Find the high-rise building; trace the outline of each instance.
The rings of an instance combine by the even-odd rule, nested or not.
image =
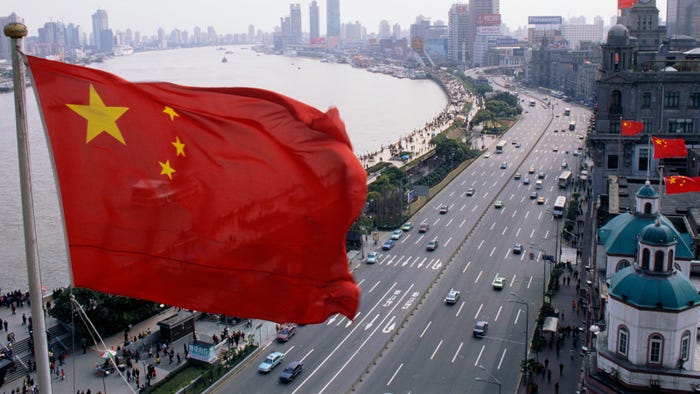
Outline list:
[[[11,60],[11,39],[3,34],[0,38],[0,59]],[[14,12],[8,16],[4,17],[0,17],[0,26],[4,26],[3,27],[9,23],[13,23],[15,22],[20,23],[24,23],[23,18],[18,17]]]
[[[381,20],[379,26],[379,30],[378,37],[379,39],[383,39],[390,38],[391,34],[391,28],[389,22],[386,20]]]
[[[499,14],[499,0],[470,0],[469,5],[469,18],[467,44],[468,51],[471,51],[471,57],[467,62],[473,65],[481,65],[483,62],[483,56],[487,48],[487,43],[490,37],[495,37],[500,35],[499,26],[500,28],[500,16],[497,24],[488,23],[488,26],[482,26],[481,20],[494,18],[485,17]],[[479,31],[479,29],[489,29],[486,31]]]
[[[301,43],[302,37],[301,11],[301,5],[297,3],[291,3],[290,6],[290,41],[294,43]]]
[[[319,9],[317,1],[313,0],[309,8],[309,16],[310,30],[309,30],[311,42],[317,41],[320,37],[319,18]]]
[[[92,15],[93,39],[92,45],[94,45],[98,52],[112,52],[112,44],[107,40],[111,40],[112,33],[109,30],[108,15],[106,10],[99,9]]]
[[[448,61],[454,64],[466,64],[467,60],[471,58],[470,54],[471,48],[467,45],[467,41],[469,32],[469,8],[468,4],[453,4],[448,13],[448,29],[449,33],[448,40]]]
[[[340,9],[339,0],[327,0],[327,24],[326,37],[340,37]]]
[[[252,24],[248,26],[248,34],[247,41],[248,43],[252,43],[255,42],[255,31],[254,24],[253,26]]]
[[[667,32],[669,36],[674,35],[688,35],[700,41],[700,0],[667,0]]]

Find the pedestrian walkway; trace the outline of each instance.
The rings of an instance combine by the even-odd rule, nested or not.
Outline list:
[[[117,373],[99,377],[96,372],[96,366],[105,362],[101,356],[105,349],[120,349],[124,343],[124,332],[103,339],[106,348],[101,345],[90,346],[83,351],[78,338],[74,340],[76,351],[68,354],[63,363],[58,365],[59,375],[52,374],[52,393],[57,394],[75,394],[77,390],[86,391],[90,389],[92,393],[125,393],[136,392],[135,381],[125,382]],[[261,349],[276,338],[275,323],[255,319],[249,327],[243,323],[232,325],[213,320],[201,319],[195,321],[195,331],[198,339],[211,341],[214,334],[220,337],[225,328],[230,332],[241,330],[247,338],[252,335],[256,344],[262,336]],[[174,354],[172,360],[166,355],[159,352],[160,362],[159,364],[154,349],[149,356],[145,349],[140,352],[140,361],[133,367],[140,370],[141,384],[144,384],[145,370],[149,364],[154,366],[156,377],[152,382],[156,383],[184,364],[184,347],[193,339],[191,334],[170,344]],[[0,339],[0,348],[7,348],[6,336],[10,332],[15,332],[15,343],[29,338],[27,326],[23,324],[22,315],[30,316],[31,312],[29,306],[25,305],[17,308],[14,315],[8,307],[0,307],[0,318],[8,323],[8,331],[3,330]],[[141,333],[156,333],[160,330],[157,323],[178,313],[177,308],[166,308],[162,312],[131,327],[128,336],[137,336]],[[17,379],[7,380],[0,388],[0,393],[9,393],[14,389],[21,389],[26,373],[16,374],[7,374]],[[47,316],[47,330],[59,324],[57,320]],[[34,371],[28,374],[34,383],[39,383]],[[69,344],[74,339],[67,338]],[[182,363],[177,362],[178,355]],[[63,370],[63,379],[59,370]]]

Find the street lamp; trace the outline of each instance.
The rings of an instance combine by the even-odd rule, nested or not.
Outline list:
[[[498,393],[501,394],[501,382],[491,374],[488,372],[484,366],[480,364],[478,367],[486,373],[491,380],[484,379],[479,377],[475,377],[475,381],[479,381],[491,384],[497,385],[498,387]]]
[[[529,347],[529,305],[523,298],[512,292],[510,294],[519,300],[507,300],[510,302],[525,305],[526,309],[525,328],[524,356],[524,362],[523,367],[525,375],[525,386],[527,387],[529,381],[528,358],[527,356]]]

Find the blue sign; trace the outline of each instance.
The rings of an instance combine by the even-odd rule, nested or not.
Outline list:
[[[562,25],[562,16],[528,16],[528,24],[533,25]]]

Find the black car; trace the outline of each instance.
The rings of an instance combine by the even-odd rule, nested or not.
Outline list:
[[[279,377],[279,382],[286,383],[290,382],[301,372],[303,368],[303,364],[298,361],[292,361],[283,371]]]

